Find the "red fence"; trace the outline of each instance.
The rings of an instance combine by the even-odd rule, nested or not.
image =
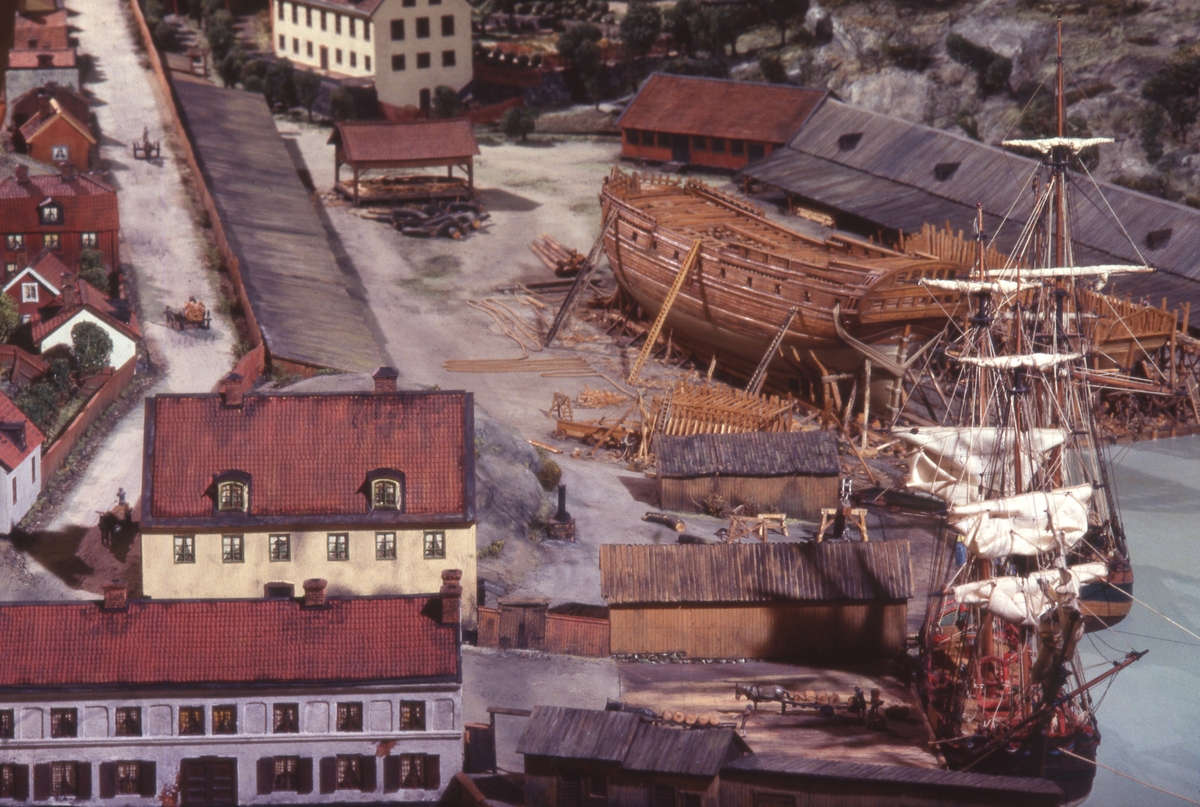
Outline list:
[[[109,376],[52,444],[44,452],[42,458],[42,488],[44,491],[49,481],[64,466],[69,455],[89,429],[120,396],[133,380],[137,363],[136,358],[130,358],[120,370],[107,369],[102,373]]]

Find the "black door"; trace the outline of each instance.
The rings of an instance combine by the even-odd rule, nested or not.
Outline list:
[[[182,803],[184,807],[218,807],[237,804],[237,760],[232,758],[203,757],[195,759],[186,759],[181,762],[181,789]]]
[[[686,164],[690,162],[689,138],[683,135],[674,135],[672,142],[672,161],[677,163]]]

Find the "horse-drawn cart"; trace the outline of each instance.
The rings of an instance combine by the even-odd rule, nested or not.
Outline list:
[[[190,328],[199,328],[205,330],[209,330],[211,326],[211,315],[203,304],[194,297],[190,297],[188,302],[179,310],[175,309],[168,305],[165,309],[164,316],[168,326],[180,331]]]
[[[133,157],[136,159],[148,160],[160,157],[160,141],[150,141],[148,127],[144,127],[143,137],[140,142],[136,140],[132,142]]]

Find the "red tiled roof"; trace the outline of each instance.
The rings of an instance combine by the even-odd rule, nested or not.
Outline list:
[[[68,308],[64,307],[47,319],[32,319],[31,336],[35,345],[39,345],[44,340],[68,322],[81,310],[85,308],[112,327],[134,341],[140,340],[140,331],[135,320],[131,314],[128,322],[123,321],[117,317],[113,300],[105,295],[85,280],[80,280],[77,285],[79,304]]]
[[[0,422],[24,423],[24,449],[14,439],[15,435],[0,428],[0,463],[8,473],[15,468],[40,446],[45,439],[43,434],[6,395],[0,392]]]
[[[781,85],[659,74],[651,76],[616,123],[622,128],[690,135],[709,136],[778,144],[786,143],[826,96],[828,91]]]
[[[426,616],[427,609],[440,616],[440,598],[436,596],[329,599],[325,608],[304,608],[295,600],[130,601],[127,611],[106,611],[96,602],[0,605],[0,643],[4,648],[4,663],[0,665],[0,687],[78,687],[115,685],[134,686],[261,683],[364,682],[406,679],[459,680],[457,628]]]
[[[398,162],[455,159],[466,159],[480,153],[469,118],[468,119],[431,120],[401,123],[383,122],[339,122],[329,139],[330,143],[341,144],[347,160],[352,163],[394,163]]]
[[[68,68],[76,66],[76,53],[74,49],[48,49],[42,48],[37,50],[11,50],[8,55],[8,66],[12,69],[35,69],[41,67],[39,56],[46,55],[51,57],[50,67],[59,68]]]
[[[31,270],[37,273],[40,277],[53,286],[49,291],[56,294],[61,290],[63,273],[68,273],[68,269],[57,256],[51,248],[44,248],[26,267],[22,269],[5,284],[6,289],[12,286],[25,275],[27,270]]]
[[[9,232],[27,233],[50,232],[102,232],[119,230],[119,218],[116,190],[95,177],[78,173],[68,182],[59,174],[36,176],[31,174],[25,185],[12,178],[0,183],[0,219]],[[63,205],[63,223],[59,225],[41,225],[38,218],[37,208],[46,198],[51,198]]]
[[[24,50],[29,48],[28,43],[30,39],[38,39],[38,48],[69,49],[68,17],[66,9],[43,14],[25,14],[19,12],[15,15],[13,49]]]
[[[77,120],[86,122],[90,116],[90,104],[86,98],[69,87],[51,83],[43,87],[36,87],[25,92],[14,101],[10,108],[10,116],[22,116],[31,117],[39,111],[41,104],[40,95],[44,92],[56,101]]]
[[[31,143],[52,125],[55,121],[60,120],[66,125],[75,129],[94,145],[97,141],[90,128],[61,107],[57,107],[36,114],[20,127],[21,134],[27,143]]]
[[[358,523],[455,522],[474,521],[473,397],[468,392],[440,392],[357,394],[245,396],[241,407],[225,407],[220,395],[161,395],[146,399],[143,499],[143,527],[309,523]],[[213,515],[212,499],[206,494],[216,475],[235,470],[251,476],[248,513]],[[382,469],[398,470],[404,476],[404,511],[369,511],[363,488],[369,472]]]

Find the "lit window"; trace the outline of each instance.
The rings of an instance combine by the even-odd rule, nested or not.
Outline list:
[[[357,67],[357,56],[356,52],[349,52],[349,65],[352,69]]]
[[[179,735],[184,736],[203,736],[205,733],[204,706],[179,707]]]
[[[214,735],[232,735],[237,733],[237,709],[235,705],[218,705],[213,707],[212,714],[212,730]]]
[[[39,220],[41,224],[58,224],[62,223],[62,206],[55,202],[48,202],[38,206]]]
[[[273,562],[282,562],[291,560],[290,542],[290,534],[276,534],[269,536],[269,559]]]
[[[397,509],[399,505],[399,485],[397,481],[388,479],[383,479],[372,482],[372,503],[373,509]]]
[[[456,55],[454,50],[448,50],[442,52],[442,67],[453,67],[456,63]]]
[[[0,710],[0,739],[13,739],[15,727],[14,718],[14,709],[8,709],[6,710]]]
[[[43,235],[43,247],[50,249],[59,249],[61,245],[61,238],[59,233],[48,233]]]
[[[430,18],[426,17],[418,17],[416,20],[416,34],[417,38],[426,38],[430,37]]]
[[[340,790],[358,790],[362,788],[361,757],[354,755],[338,755],[336,759],[336,788]]]
[[[51,780],[50,795],[56,797],[73,797],[77,795],[77,764],[73,762],[51,762]]]
[[[39,287],[37,283],[22,283],[22,302],[30,302],[35,303],[39,302]]]
[[[194,536],[174,536],[174,557],[175,563],[195,563]]]
[[[94,232],[86,232],[81,234],[81,248],[96,248],[98,245],[98,234]]]
[[[141,763],[136,761],[125,761],[117,763],[116,789],[118,794],[127,795],[139,795],[141,791]]]
[[[5,274],[5,279],[11,278],[18,271],[18,264],[14,262],[7,262],[4,264]]]
[[[426,788],[426,759],[424,754],[400,754],[398,763],[399,767],[399,783],[402,788]]]
[[[274,757],[274,784],[273,789],[279,791],[299,791],[299,777],[300,757]]]
[[[453,15],[443,15],[441,18],[441,32],[443,37],[453,36],[455,32],[454,17]]]
[[[396,536],[394,532],[376,532],[376,556],[377,560],[392,560],[396,559]]]
[[[8,234],[6,237],[6,245],[8,250],[23,250],[25,247],[24,235],[20,234]]]
[[[425,69],[430,67],[431,63],[431,57],[429,53],[417,53],[417,69]]]
[[[72,738],[77,736],[77,708],[52,708],[50,714],[52,738]]]
[[[426,531],[424,534],[424,559],[445,559],[445,533],[442,531]]]
[[[273,733],[299,733],[298,716],[298,703],[278,703],[273,705]]]
[[[394,54],[391,58],[392,71],[403,71],[406,69],[405,56],[404,54]]]
[[[218,487],[218,509],[225,512],[230,511],[246,511],[246,485],[238,482],[221,482]]]
[[[141,707],[120,707],[116,709],[115,724],[116,736],[126,736],[137,737],[142,736],[141,721]]]
[[[15,765],[0,765],[0,798],[7,799],[18,799],[17,786],[17,779],[20,774],[25,784],[27,788],[28,775],[26,770],[21,770],[19,774]]]
[[[400,706],[400,730],[425,730],[425,705],[423,701],[401,701]]]
[[[361,702],[337,703],[337,731],[350,732],[359,732],[363,730],[363,706]]]
[[[222,535],[222,559],[224,563],[237,563],[244,562],[244,536],[240,535]]]
[[[348,534],[344,533],[329,533],[327,537],[327,559],[331,561],[344,561],[348,560]]]

